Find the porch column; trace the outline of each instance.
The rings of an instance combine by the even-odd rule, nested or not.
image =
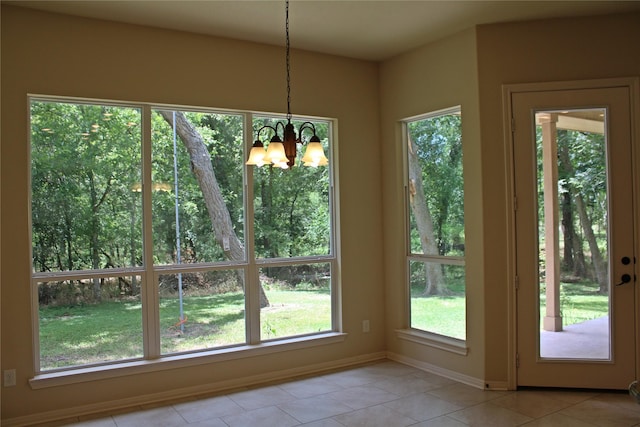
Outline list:
[[[556,113],[539,117],[542,129],[543,151],[543,175],[545,247],[545,272],[546,294],[546,312],[543,322],[543,330],[548,331],[562,331],[562,319],[560,313],[560,265],[559,242],[559,215],[558,180],[557,131],[556,127],[557,117]]]

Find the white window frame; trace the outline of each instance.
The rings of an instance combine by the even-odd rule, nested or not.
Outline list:
[[[243,176],[245,216],[244,230],[245,260],[185,265],[153,265],[152,196],[150,186],[142,185],[143,265],[123,268],[55,272],[51,273],[31,272],[32,338],[35,375],[30,381],[31,388],[35,389],[127,375],[203,364],[330,344],[344,341],[346,334],[342,332],[340,254],[337,185],[337,167],[333,166],[337,147],[337,119],[295,115],[294,120],[327,122],[330,141],[328,153],[329,165],[330,254],[319,256],[270,259],[256,259],[254,249],[253,167],[245,165]],[[51,279],[62,280],[113,276],[141,276],[141,285],[143,358],[129,359],[42,371],[40,364],[38,283]],[[245,279],[246,344],[200,350],[162,356],[160,346],[159,295],[155,290],[159,275],[183,272],[225,270],[230,268],[243,270]],[[282,266],[309,263],[329,263],[331,267],[331,331],[265,340],[261,338],[258,269],[265,266]],[[253,116],[285,119],[285,115],[270,113],[172,105],[28,94],[28,105],[35,101],[115,106],[139,109],[141,113],[142,135],[141,171],[143,183],[151,182],[152,168],[151,116],[155,109],[239,115],[243,116],[244,154],[245,159],[253,143]],[[31,190],[29,196],[29,238],[32,242]],[[29,131],[29,147],[31,147],[31,131]],[[29,154],[28,164],[31,171],[31,159]],[[29,173],[29,188],[31,188],[31,173]],[[30,244],[30,257],[33,249]]]
[[[424,330],[411,327],[411,303],[410,280],[410,267],[412,261],[423,262],[434,262],[447,265],[465,266],[465,257],[416,254],[411,252],[411,243],[410,208],[409,204],[410,192],[409,184],[408,145],[409,132],[408,127],[410,123],[446,115],[457,114],[462,114],[462,109],[460,105],[402,119],[399,123],[401,127],[401,134],[403,158],[404,213],[405,265],[403,282],[405,294],[404,298],[406,310],[405,317],[405,327],[396,331],[396,336],[400,339],[461,355],[468,355],[468,348],[466,340],[451,337]],[[465,301],[466,297],[466,279],[465,281]]]

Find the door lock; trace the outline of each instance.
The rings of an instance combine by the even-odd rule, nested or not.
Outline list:
[[[616,286],[620,286],[624,284],[629,283],[631,280],[631,276],[628,274],[623,274],[620,279],[621,281],[621,283],[616,284]]]

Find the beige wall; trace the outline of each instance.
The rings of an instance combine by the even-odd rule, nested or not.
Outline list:
[[[275,371],[347,359],[387,350],[394,354],[493,384],[507,384],[511,356],[508,349],[509,300],[507,207],[501,89],[502,84],[640,75],[640,15],[480,26],[378,64],[297,51],[292,56],[293,112],[339,119],[339,164],[342,243],[342,285],[344,330],[349,334],[344,343],[287,353],[75,385],[32,391],[26,382],[33,374],[29,280],[30,267],[28,230],[27,93],[59,95],[284,112],[284,84],[280,48],[188,34],[60,16],[2,6],[2,131],[0,179],[3,211],[1,221],[2,369],[17,368],[18,386],[2,390],[2,418],[153,393],[169,387],[190,387]],[[403,231],[402,149],[398,123],[400,119],[456,105],[462,105],[464,147],[469,355],[460,356],[396,339],[395,330],[407,326],[404,283],[405,253]],[[371,334],[360,333],[363,319],[371,320]]]
[[[502,84],[596,79],[603,78],[640,76],[640,13],[627,15],[540,21],[535,22],[480,26],[477,31],[478,65],[481,123],[484,236],[492,236],[484,240],[485,329],[484,336],[486,349],[485,378],[487,382],[507,381],[509,363],[513,358],[508,349],[508,326],[511,322],[508,310],[509,285],[513,282],[507,275],[507,199],[505,173],[507,166],[504,147],[502,107]]]
[[[472,29],[415,50],[382,63],[380,72],[381,136],[383,167],[383,193],[386,290],[386,333],[388,350],[421,363],[435,365],[482,381],[484,351],[482,302],[483,298],[482,207],[482,184],[477,83],[475,31]],[[467,342],[470,349],[468,356],[464,356],[398,339],[395,330],[408,327],[405,286],[406,251],[404,232],[403,152],[399,121],[417,115],[452,107],[461,104],[463,128],[463,160],[465,183],[466,269],[467,285]]]
[[[27,145],[28,93],[280,112],[286,112],[286,95],[282,48],[176,32],[76,18],[2,6],[2,102],[1,189],[3,209],[2,216],[2,289],[2,369],[17,368],[17,386],[2,389],[2,418],[6,419],[51,410],[143,395],[173,388],[191,387],[254,375],[360,357],[384,351],[384,314],[381,219],[380,167],[377,64],[299,51],[292,51],[292,111],[298,114],[338,118],[341,225],[343,327],[349,335],[343,343],[246,359],[33,391],[26,381],[34,375],[32,349],[28,212],[29,202]],[[363,319],[371,320],[371,333],[361,333]]]
[[[553,20],[480,26],[399,56],[382,64],[380,74],[381,136],[383,167],[383,195],[385,258],[386,337],[388,351],[422,364],[459,373],[484,382],[490,387],[507,387],[513,379],[509,374],[514,358],[510,351],[509,325],[513,323],[509,302],[510,271],[508,245],[511,236],[507,227],[508,203],[506,176],[509,166],[505,156],[502,99],[502,84],[640,76],[640,56],[636,53],[640,42],[640,14]],[[395,331],[408,325],[404,286],[405,252],[403,229],[402,149],[399,121],[405,118],[452,106],[462,104],[465,187],[468,336],[469,355],[461,356],[397,339]]]

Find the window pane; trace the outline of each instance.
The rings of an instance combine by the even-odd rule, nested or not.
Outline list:
[[[407,208],[409,219],[409,233],[408,237],[410,253],[422,256],[423,260],[409,259],[410,315],[410,324],[412,328],[460,339],[465,339],[466,333],[465,302],[465,272],[464,265],[465,243],[463,189],[462,132],[460,108],[453,108],[446,111],[429,115],[424,118],[407,123],[407,153],[409,204]]]
[[[151,138],[142,140],[142,109],[87,102],[34,99],[31,103],[32,216],[34,295],[40,306],[38,325],[40,358],[38,369],[44,371],[142,358],[146,354],[174,354],[242,345],[248,341],[245,289],[260,290],[262,340],[332,331],[331,269],[335,261],[331,256],[331,169],[327,167],[295,167],[287,171],[269,168],[255,169],[254,182],[247,182],[245,160],[245,114],[154,109],[150,116]],[[247,237],[255,242],[256,258],[314,257],[302,260],[279,261],[278,267],[261,268],[258,282],[246,282],[247,255],[245,251],[245,183],[255,188],[255,234]],[[151,239],[144,247],[153,249],[151,263],[143,260],[143,219],[150,218]],[[159,292],[159,307],[145,307],[149,315],[142,317],[141,292]],[[330,121],[313,123],[327,154],[329,145]],[[159,332],[161,340],[145,339],[144,331]],[[143,200],[150,196],[152,211],[143,213]],[[151,165],[142,160],[142,152],[151,151]],[[261,117],[254,124],[274,123],[272,118]],[[151,173],[150,183],[143,179],[143,169]],[[103,270],[118,268],[103,279]],[[158,317],[159,325],[142,323]],[[144,280],[140,277],[156,277],[158,281]],[[153,347],[143,349],[143,342]]]
[[[161,350],[163,354],[205,349],[245,343],[245,311],[243,287],[243,274],[241,270],[227,270],[223,271],[193,272],[159,276],[161,343]]]
[[[142,265],[141,218],[141,198],[131,190],[133,185],[140,181],[141,159],[141,117],[139,109],[116,106],[66,103],[32,100],[31,108],[31,193],[33,265],[35,272],[67,271],[136,266]],[[95,296],[99,299],[99,288]]]
[[[329,196],[330,187],[330,173],[329,166],[310,167],[300,165],[300,151],[304,151],[307,146],[298,144],[298,159],[295,166],[285,170],[270,166],[254,167],[255,250],[257,258],[283,258],[305,256],[330,255],[331,223]],[[328,137],[329,127],[327,122],[313,122],[326,154],[328,151]],[[268,124],[274,127],[276,120],[269,118],[255,118],[254,123],[254,130]],[[298,129],[301,122],[293,121],[294,126]],[[305,141],[310,137],[305,132]]]
[[[154,255],[156,264],[174,264],[225,261],[244,261],[243,154],[243,116],[208,113],[156,110],[153,115],[152,168],[152,181]]]
[[[538,228],[538,245],[540,325],[540,358],[595,359],[609,360],[611,356],[610,333],[610,285],[607,261],[609,254],[609,203],[607,167],[606,108],[554,111],[545,110],[536,112]],[[587,324],[592,335],[581,335],[577,338],[592,345],[567,346],[559,345],[571,341],[571,324]]]
[[[331,270],[330,263],[319,263],[317,264],[293,265],[281,267],[264,267],[259,270],[261,283],[267,295],[270,306],[261,309],[261,340],[266,340],[304,334],[323,332],[332,330],[331,301]]]
[[[411,305],[411,327],[422,330],[463,340],[466,339],[465,290],[465,266],[451,265],[432,262],[410,261]]]
[[[43,282],[38,284],[39,313],[40,367],[42,371],[73,366],[126,360],[143,357],[142,315],[139,288],[140,276],[133,276]],[[97,286],[101,289],[101,299],[97,301],[94,297]]]
[[[410,206],[410,253],[419,254],[458,256],[463,256],[465,239],[464,224],[461,119],[460,114],[447,114],[408,123],[408,151]]]

